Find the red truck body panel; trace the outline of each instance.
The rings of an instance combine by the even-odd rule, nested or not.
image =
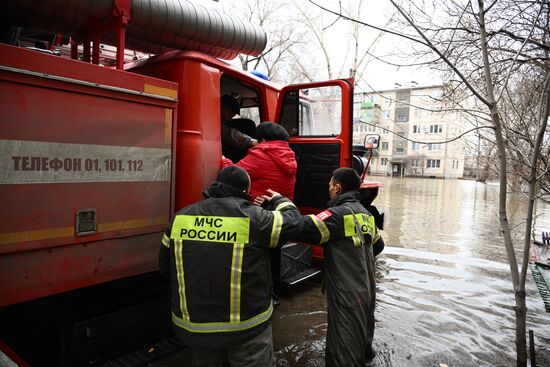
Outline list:
[[[173,189],[172,180],[174,117],[177,113],[177,84],[0,44],[0,109],[3,113],[0,134],[0,307],[154,270],[160,237],[173,209]],[[97,227],[94,234],[77,236],[75,232],[76,212],[81,209],[96,209]]]

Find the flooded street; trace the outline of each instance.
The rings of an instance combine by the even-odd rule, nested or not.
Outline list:
[[[386,248],[377,261],[377,295],[375,347],[378,353],[371,366],[515,366],[514,336],[515,332],[514,300],[509,267],[497,217],[498,186],[463,180],[414,179],[397,179],[375,177],[385,184],[374,204],[386,212],[384,236]],[[273,321],[274,342],[278,366],[324,366],[323,358],[326,329],[326,302],[320,292],[320,282],[313,282],[282,292],[282,305],[276,308]],[[529,270],[527,284],[528,330],[534,330],[536,348],[537,366],[550,366],[550,313],[546,313],[539,293]],[[522,247],[523,227],[527,203],[523,197],[509,197],[510,222],[515,228],[514,237],[517,251]],[[536,210],[537,217],[533,230],[539,239],[541,230],[550,230],[550,206],[539,203]]]

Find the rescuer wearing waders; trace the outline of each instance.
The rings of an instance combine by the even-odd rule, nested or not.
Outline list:
[[[372,347],[374,330],[375,284],[375,265],[372,245],[381,240],[372,215],[360,204],[360,178],[354,169],[348,168],[341,168],[334,171],[329,184],[329,209],[316,215],[310,215],[304,221],[304,229],[298,240],[310,243],[324,244],[325,271],[324,278],[328,309],[328,324],[325,355],[326,367],[362,367],[376,355]]]
[[[249,203],[250,178],[243,168],[231,166],[222,169],[217,180],[205,193],[205,199],[178,211],[164,235],[159,255],[160,273],[171,280],[172,298],[172,319],[175,333],[193,353],[193,366],[269,367],[275,366],[271,324],[273,308],[271,297],[271,277],[268,250],[285,242],[290,235],[295,236],[301,231],[302,223],[300,213],[292,202],[270,190],[268,198],[271,211]]]

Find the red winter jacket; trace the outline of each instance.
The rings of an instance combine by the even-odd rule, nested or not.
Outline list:
[[[267,189],[271,189],[292,200],[294,195],[294,187],[296,180],[297,164],[294,153],[290,148],[288,142],[280,140],[265,141],[249,149],[247,155],[235,165],[245,169],[249,174],[251,181],[250,195],[254,197],[265,194]]]

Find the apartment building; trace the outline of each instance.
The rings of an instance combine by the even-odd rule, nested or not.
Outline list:
[[[370,166],[371,174],[399,176],[412,176],[454,178],[462,178],[464,170],[465,148],[463,139],[451,140],[465,131],[466,122],[463,115],[444,98],[444,87],[440,85],[423,87],[415,86],[403,88],[356,94],[354,102],[354,144],[362,145],[367,134],[380,134],[380,146],[375,152]]]

